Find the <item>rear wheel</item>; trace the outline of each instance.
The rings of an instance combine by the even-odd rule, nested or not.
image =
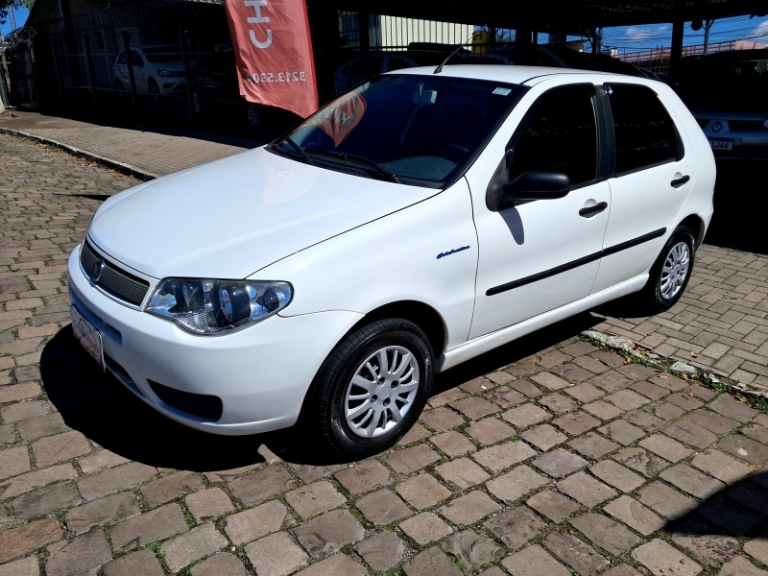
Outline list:
[[[695,244],[693,232],[686,226],[680,226],[673,233],[651,269],[648,282],[641,293],[641,297],[651,313],[662,312],[672,307],[681,297],[687,285],[693,268]]]
[[[307,415],[312,427],[320,430],[323,443],[339,454],[357,459],[377,453],[395,444],[411,427],[419,417],[431,390],[433,379],[433,355],[427,337],[417,325],[404,319],[388,319],[371,323],[357,330],[340,343],[327,359],[317,376],[313,397],[307,407],[312,413]]]

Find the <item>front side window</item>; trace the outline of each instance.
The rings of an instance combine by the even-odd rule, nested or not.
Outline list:
[[[572,186],[576,186],[595,180],[597,173],[597,131],[593,105],[594,87],[590,84],[581,84],[551,89],[536,101],[529,117],[525,120],[521,129],[514,137],[511,145],[514,155],[510,171],[510,180],[527,171],[540,170],[564,173],[569,176]]]
[[[678,156],[677,139],[674,124],[669,114],[654,91],[644,86],[625,84],[611,84],[606,90],[609,95],[615,130],[616,152],[616,173],[620,174],[675,160]]]
[[[433,75],[406,75],[386,75],[365,83],[321,109],[292,132],[272,144],[269,150],[325,168],[409,184],[442,187],[469,165],[496,131],[525,89],[519,86],[495,82]]]

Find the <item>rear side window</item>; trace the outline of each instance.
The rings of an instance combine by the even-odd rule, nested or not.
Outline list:
[[[616,153],[616,172],[620,174],[675,160],[681,156],[678,150],[678,140],[674,124],[669,114],[654,91],[644,86],[624,84],[611,84],[608,89],[615,129]]]

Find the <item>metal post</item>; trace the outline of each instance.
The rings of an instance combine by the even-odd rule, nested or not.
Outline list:
[[[57,85],[59,94],[59,98],[62,99],[64,94],[63,83],[61,76],[60,65],[58,58],[58,53],[54,44],[54,37],[50,37],[50,45],[55,74],[56,74]]]
[[[133,68],[133,63],[130,48],[130,36],[127,30],[122,30],[122,37],[125,55],[128,68],[129,79],[133,109],[135,114],[137,112],[136,83]]]
[[[94,104],[96,103],[96,91],[94,81],[95,75],[94,68],[90,46],[90,40],[87,34],[83,34],[83,38],[87,61],[88,68],[90,89],[92,97]]]
[[[185,77],[185,81],[187,101],[190,120],[192,122],[196,121],[194,110],[194,104],[192,90],[192,77],[187,53],[185,43],[184,32],[181,27],[178,27],[178,33],[182,60]]]
[[[708,53],[709,43],[709,36],[710,30],[715,20],[713,19],[709,19],[705,21],[704,28],[705,31],[704,38],[703,54],[705,57]]]

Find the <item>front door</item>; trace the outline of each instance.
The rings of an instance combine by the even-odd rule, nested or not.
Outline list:
[[[598,178],[598,142],[596,116],[595,88],[591,83],[551,88],[540,96],[510,138],[510,166],[500,159],[500,170],[508,170],[508,179],[531,170],[545,170],[565,173],[571,179],[572,189],[564,198],[549,200],[522,201],[501,211],[493,211],[484,204],[476,201],[473,209],[478,236],[479,258],[476,285],[476,303],[469,338],[473,339],[517,323],[588,296],[597,273],[610,207],[610,191],[607,182]],[[473,187],[488,186],[488,182],[470,181]]]

